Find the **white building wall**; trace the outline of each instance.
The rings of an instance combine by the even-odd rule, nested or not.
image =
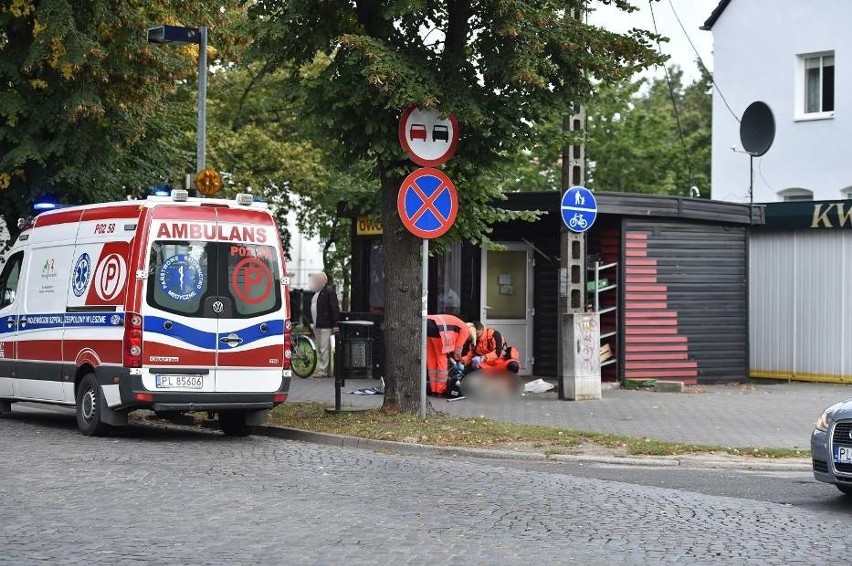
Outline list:
[[[758,377],[820,381],[852,382],[852,284],[852,230],[807,230],[768,232],[752,232],[750,239],[750,338],[751,376]]]
[[[299,230],[295,211],[287,214],[287,221],[291,236],[291,243],[290,260],[286,268],[291,279],[291,288],[309,290],[309,278],[311,274],[324,270],[322,252],[322,244],[318,237],[307,237]]]
[[[777,129],[774,145],[764,157],[755,159],[754,202],[772,202],[781,200],[777,192],[790,188],[803,188],[813,191],[815,201],[847,198],[840,190],[852,186],[852,155],[849,150],[852,137],[852,17],[852,0],[821,0],[817,2],[805,2],[801,0],[733,0],[712,28],[714,43],[714,79],[736,114],[740,117],[751,101],[765,101],[774,111]],[[716,90],[713,102],[712,199],[748,202],[749,160],[748,155],[732,152],[731,145],[740,147],[739,122],[731,115]],[[805,80],[797,71],[798,55],[823,51],[835,51],[835,112],[830,120],[796,121],[796,87]]]

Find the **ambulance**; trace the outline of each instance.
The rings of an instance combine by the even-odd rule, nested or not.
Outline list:
[[[224,434],[244,437],[265,420],[270,409],[286,400],[290,384],[289,305],[283,251],[275,220],[265,204],[244,193],[231,200],[188,197],[187,191],[173,191],[169,197],[59,209],[42,213],[26,223],[18,239],[6,255],[0,278],[0,414],[19,401],[75,406],[78,429],[85,435],[101,435],[128,423],[128,414],[142,408],[167,418],[193,412],[215,413]]]

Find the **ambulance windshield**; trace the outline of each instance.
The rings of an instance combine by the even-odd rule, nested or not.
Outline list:
[[[147,300],[151,306],[174,314],[215,318],[248,318],[279,310],[281,306],[281,288],[276,249],[272,246],[204,241],[161,241],[152,243],[150,256]]]

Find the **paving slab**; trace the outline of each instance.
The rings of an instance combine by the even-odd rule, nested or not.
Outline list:
[[[813,424],[825,407],[852,396],[852,386],[808,383],[778,383],[757,381],[741,384],[699,386],[682,393],[666,393],[605,388],[601,401],[559,401],[556,393],[528,394],[510,402],[492,403],[468,399],[450,403],[443,399],[430,398],[433,409],[461,417],[484,417],[506,422],[546,425],[574,429],[636,436],[668,441],[732,447],[761,447],[807,449]],[[295,379],[291,385],[290,400],[334,403],[334,381],[330,379]],[[379,407],[383,396],[360,396],[343,393],[344,405],[359,407]],[[372,380],[348,380],[344,391],[372,387],[378,382]]]

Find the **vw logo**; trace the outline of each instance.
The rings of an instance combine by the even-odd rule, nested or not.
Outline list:
[[[852,439],[852,430],[850,430],[849,434],[849,438]]]
[[[222,301],[216,300],[213,304],[212,308],[214,312],[214,313],[218,314],[222,313],[224,309],[224,305]]]

